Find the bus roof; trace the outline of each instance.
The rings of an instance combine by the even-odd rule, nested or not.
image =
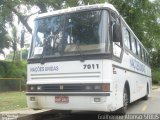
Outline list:
[[[119,15],[119,13],[112,4],[106,3],[102,4],[98,4],[88,5],[73,7],[59,10],[56,10],[52,12],[45,13],[41,14],[38,15],[36,19],[43,18],[56,15],[67,13],[79,11],[85,10],[96,9],[106,8],[110,9],[114,11]]]

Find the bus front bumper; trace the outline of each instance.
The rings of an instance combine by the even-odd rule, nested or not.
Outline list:
[[[111,98],[111,94],[109,93],[73,93],[46,93],[28,92],[26,93],[27,97],[27,103],[29,108],[34,109],[47,109],[64,110],[74,110],[91,111],[106,111],[108,112],[117,110],[113,103]],[[64,96],[68,98],[68,101],[66,102],[57,102],[56,99],[57,96]]]

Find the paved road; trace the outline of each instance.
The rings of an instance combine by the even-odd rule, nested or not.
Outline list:
[[[127,114],[160,114],[160,88],[156,88],[158,89],[153,89],[151,95],[150,95],[148,100],[142,100],[142,99],[137,101],[133,103],[129,106]]]
[[[139,114],[137,115],[144,114],[151,114],[149,115],[155,114],[152,116],[148,116],[147,115],[148,119],[149,120],[155,119],[156,120],[160,120],[160,115],[158,116],[156,115],[160,114],[160,87],[158,88],[153,90],[151,94],[150,95],[148,100],[143,100],[141,99],[129,105],[127,113],[127,115],[136,114],[134,115]],[[43,120],[106,120],[108,115],[107,113],[89,113],[85,112],[85,113],[72,114],[70,117],[70,115],[62,116],[62,118],[46,118],[45,119],[45,116]],[[138,119],[138,118],[133,118],[136,117],[134,116],[128,116],[131,118],[126,118],[124,119],[132,119],[131,117],[136,120],[137,119]],[[143,119],[147,119],[142,116],[138,116],[139,118],[140,119],[142,119],[141,117],[142,117],[144,118]],[[117,120],[123,120],[124,118],[118,118]],[[106,117],[102,117],[98,115],[103,115]],[[113,116],[110,120],[114,120]]]

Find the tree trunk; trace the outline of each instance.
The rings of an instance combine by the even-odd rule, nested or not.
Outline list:
[[[30,26],[28,25],[26,17],[21,15],[16,9],[11,7],[12,6],[7,5],[7,6],[13,13],[17,15],[18,18],[24,26],[25,26],[29,33],[32,33],[32,30]]]
[[[13,54],[12,62],[15,60],[15,56],[16,52],[15,50]]]

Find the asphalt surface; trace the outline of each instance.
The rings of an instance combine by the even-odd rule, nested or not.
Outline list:
[[[141,120],[145,119],[150,120],[160,120],[160,87],[154,87],[151,94],[149,95],[149,99],[147,100],[140,99],[135,102],[130,104],[127,111],[127,115],[130,115],[128,116],[120,116],[112,115],[112,113],[106,113],[88,112],[74,112],[70,114],[69,114],[66,112],[62,112],[51,110],[53,111],[46,111],[34,112],[34,114],[30,115],[30,111],[33,112],[33,110],[31,111],[30,109],[28,112],[29,116],[28,114],[27,116],[18,118],[18,120],[109,120],[116,120],[114,119],[120,120],[127,119],[131,120],[133,119],[137,120],[137,119]],[[11,115],[16,113],[16,111],[7,113],[4,112],[3,114],[9,114]],[[26,112],[22,110],[24,114]],[[17,113],[20,114],[22,113]],[[148,115],[150,116],[145,116]],[[1,117],[0,119],[1,120]]]
[[[74,112],[70,114],[64,114],[64,113],[57,115],[58,114],[53,114],[45,115],[36,119],[37,120],[39,120],[39,118],[42,120],[104,120],[108,119],[111,120],[115,119],[120,120],[127,119],[145,119],[150,120],[154,119],[156,120],[160,120],[160,87],[154,87],[151,94],[149,95],[149,99],[147,100],[140,99],[133,103],[129,105],[126,116],[118,116],[113,113],[115,115],[112,115],[112,113],[106,113],[88,112]]]
[[[151,94],[150,95],[148,100],[143,100],[141,99],[131,104],[130,105],[128,109],[127,114],[160,114],[160,87],[155,88],[153,89]]]

